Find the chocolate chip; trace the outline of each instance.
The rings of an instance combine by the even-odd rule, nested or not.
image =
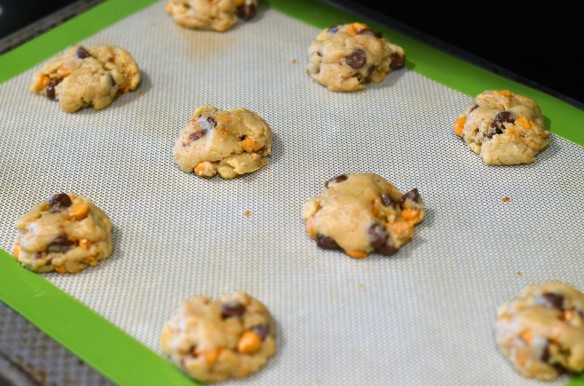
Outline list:
[[[207,117],[206,119],[201,119],[199,122],[200,126],[205,130],[211,130],[217,126],[217,124],[215,120],[211,117]]]
[[[355,69],[357,69],[361,68],[365,65],[367,57],[366,53],[362,50],[357,48],[358,49],[354,49],[353,53],[345,58],[347,64],[351,67]]]
[[[254,17],[256,13],[256,6],[253,4],[243,4],[237,7],[237,12],[240,18],[241,18],[246,21]]]
[[[393,52],[390,56],[390,66],[391,70],[401,68],[404,66],[405,62],[405,55],[402,55],[397,52]]]
[[[269,325],[265,324],[267,325],[258,325],[251,328],[251,331],[255,332],[260,337],[262,341],[265,340],[265,339],[269,333],[270,330]]]
[[[382,255],[390,256],[391,255],[395,254],[398,250],[398,248],[397,248],[392,245],[390,245],[391,241],[389,239],[386,244],[380,248],[377,249],[376,252]]]
[[[55,86],[56,86],[55,82],[52,81],[47,84],[45,91],[48,98],[53,100],[56,99],[56,93]]]
[[[339,249],[339,247],[335,240],[331,237],[320,234],[319,234],[316,239],[318,247],[325,249]]]
[[[108,73],[108,77],[111,87],[114,87],[116,84],[114,77],[110,74],[112,73]]]
[[[381,201],[383,205],[387,207],[392,206],[394,206],[398,204],[398,202],[392,199],[387,193],[383,193],[381,196]]]
[[[340,175],[336,177],[330,179],[325,182],[325,187],[328,188],[330,183],[337,182],[335,183],[341,182],[345,180],[347,180],[348,177],[345,175]]]
[[[81,59],[88,58],[86,57],[91,57],[91,54],[82,47],[79,47],[77,51],[77,57]]]
[[[388,234],[387,229],[382,225],[378,223],[371,225],[368,232],[371,245],[377,250],[385,245],[388,238]]]
[[[366,28],[359,30],[360,31],[356,34],[363,35],[371,35],[381,39],[382,35],[380,32],[378,32],[372,31],[372,30],[368,28]]]
[[[545,299],[546,303],[552,307],[562,312],[564,311],[563,306],[564,297],[562,295],[554,293],[544,293],[542,296],[543,299]]]
[[[374,65],[370,65],[368,68],[367,72],[367,76],[370,77],[373,73],[375,71],[375,67]]]
[[[189,137],[190,142],[195,141],[206,135],[208,131],[205,129],[201,129],[203,130],[197,130],[196,132],[189,134],[188,139]]]
[[[65,193],[60,193],[52,196],[48,201],[50,205],[52,210],[59,210],[59,209],[71,206],[72,204],[71,198]]]
[[[400,205],[404,204],[406,200],[410,200],[417,203],[419,202],[420,196],[418,191],[416,187],[410,191],[404,194],[399,200]]]
[[[507,111],[502,111],[495,116],[492,123],[491,124],[492,127],[497,127],[494,125],[500,124],[504,122],[510,123],[514,123],[515,121],[514,117],[512,113]]]
[[[223,303],[221,306],[221,313],[222,319],[225,319],[231,317],[239,317],[244,313],[246,308],[245,305],[237,301],[228,301],[230,302]]]
[[[334,25],[330,27],[329,27],[328,31],[331,33],[336,33],[340,27],[342,25],[338,24],[336,24]]]
[[[546,364],[549,360],[551,355],[550,354],[550,349],[549,351],[550,346],[550,342],[548,341],[546,341],[545,345],[543,348],[542,353],[540,357],[541,361],[545,362]]]
[[[48,252],[55,253],[55,252],[59,253],[65,252],[70,249],[73,244],[67,237],[66,235],[59,235],[52,240],[48,246],[47,249]]]
[[[495,116],[490,126],[492,128],[484,136],[489,139],[495,135],[502,134],[506,128],[503,123],[507,122],[508,123],[514,123],[515,121],[514,117],[512,113],[507,111],[502,111]]]

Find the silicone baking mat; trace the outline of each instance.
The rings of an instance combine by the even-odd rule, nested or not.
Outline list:
[[[300,12],[277,0],[263,7],[256,18],[225,33],[184,30],[164,12],[164,2],[157,2],[79,41],[85,44],[119,45],[129,50],[140,65],[143,78],[139,90],[123,96],[101,112],[86,109],[71,115],[61,111],[56,103],[26,92],[34,67],[0,84],[0,217],[0,247],[9,252],[16,234],[15,221],[35,204],[57,192],[70,191],[89,197],[109,215],[114,225],[114,252],[110,259],[77,275],[34,274],[18,266],[5,252],[0,257],[0,297],[115,382],[124,385],[178,385],[190,382],[162,356],[157,345],[161,328],[188,296],[197,294],[213,296],[243,290],[265,303],[277,321],[277,354],[258,374],[226,384],[372,385],[437,384],[527,385],[535,383],[518,375],[493,342],[496,307],[517,295],[526,284],[554,278],[584,289],[583,247],[584,225],[583,205],[584,149],[566,138],[579,141],[581,112],[550,97],[452,60],[437,52],[383,28],[384,36],[403,45],[408,55],[408,68],[390,73],[384,81],[358,93],[332,93],[311,80],[305,71],[307,47],[322,27],[352,18],[325,6],[299,2]],[[301,215],[302,202],[323,190],[323,181],[341,173],[372,172],[383,176],[404,192],[417,186],[427,206],[427,216],[412,239],[396,256],[354,260],[339,252],[320,250],[306,234]],[[451,132],[454,119],[473,99],[445,74],[459,66],[455,72],[475,88],[494,89],[509,88],[537,99],[553,131],[551,143],[534,164],[508,167],[488,167]],[[171,148],[177,135],[197,107],[206,103],[222,108],[245,107],[260,113],[274,131],[273,154],[267,167],[236,180],[204,179],[182,172],[173,164]],[[296,18],[311,21],[323,12],[314,26]],[[566,375],[550,385],[568,382]]]

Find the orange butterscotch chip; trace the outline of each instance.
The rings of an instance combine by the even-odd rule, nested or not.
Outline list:
[[[461,137],[464,135],[462,134],[466,120],[466,117],[459,117],[455,122],[454,127],[454,131],[456,135]]]

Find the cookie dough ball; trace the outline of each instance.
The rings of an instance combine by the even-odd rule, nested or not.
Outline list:
[[[67,112],[74,112],[84,107],[93,106],[95,110],[100,110],[110,105],[114,99],[123,94],[136,89],[140,83],[141,75],[137,64],[129,52],[120,47],[112,46],[99,46],[87,47],[76,45],[68,49],[64,54],[49,60],[34,74],[29,91],[43,95],[53,100],[58,100],[62,109]]]
[[[566,371],[575,373],[584,371],[584,294],[571,286],[558,281],[547,281],[540,283],[532,284],[523,289],[518,298],[503,304],[497,309],[496,334],[496,342],[503,353],[523,376],[544,381],[553,380]]]
[[[43,201],[19,219],[17,226],[19,231],[14,246],[13,255],[22,265],[36,272],[47,272],[55,270],[59,273],[78,273],[89,266],[97,266],[100,261],[110,257],[112,250],[112,225],[108,216],[92,202],[88,198],[71,194],[60,193],[54,195],[47,201]]]
[[[222,177],[228,179],[256,171],[267,164],[267,156],[271,155],[272,135],[270,127],[258,114],[244,108],[236,108],[223,111],[209,105],[205,105],[197,109],[177,138],[173,151],[174,161],[184,172],[193,172],[200,176],[211,177],[218,173]]]
[[[424,204],[416,188],[402,195],[396,187],[378,175],[370,173],[361,174],[344,174],[325,182],[325,189],[319,196],[311,198],[304,203],[302,215],[310,237],[316,240],[318,246],[325,249],[341,249],[352,258],[365,258],[371,253],[378,253],[384,255],[392,255],[413,236],[415,225],[424,219]]]
[[[405,60],[405,53],[403,49],[383,38],[380,33],[372,31],[367,25],[359,23],[352,23],[343,25],[336,25],[322,31],[308,49],[309,61],[307,72],[319,83],[327,87],[330,91],[341,92],[348,92],[363,89],[368,82],[380,83],[391,70],[403,67]]]
[[[244,20],[248,20],[255,16],[257,8],[257,0],[169,0],[166,6],[166,10],[180,26],[192,29],[205,30],[212,30],[222,32],[228,30],[238,23],[238,16]]]
[[[546,129],[541,111],[536,102],[528,97],[515,94],[508,90],[498,90],[496,91],[486,91],[478,95],[473,102],[456,120],[454,126],[454,133],[463,138],[469,149],[480,155],[485,163],[492,165],[510,165],[530,163],[535,161],[535,155],[548,145],[549,139],[549,133]]]
[[[191,377],[199,381],[209,383],[223,381],[230,377],[243,378],[259,370],[275,352],[275,324],[268,310],[262,303],[245,293],[237,293],[230,295],[225,295],[216,300],[203,296],[195,296],[188,298],[175,317],[164,326],[160,341],[162,352],[170,357],[172,361]]]

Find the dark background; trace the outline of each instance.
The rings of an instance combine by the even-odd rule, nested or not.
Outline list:
[[[578,2],[571,3],[562,1],[541,2],[485,1],[412,1],[332,0],[327,2],[358,11],[381,24],[387,24],[400,32],[419,38],[481,66],[558,97],[584,110],[584,78],[582,69],[584,65],[584,12]]]
[[[419,1],[325,0],[331,4],[350,9],[379,23],[424,41],[488,69],[558,97],[584,110],[584,77],[581,70],[584,65],[584,17],[577,2],[571,3],[562,1],[546,2],[483,1]],[[79,11],[102,0],[0,0],[0,39],[56,11],[67,7],[78,6]]]

